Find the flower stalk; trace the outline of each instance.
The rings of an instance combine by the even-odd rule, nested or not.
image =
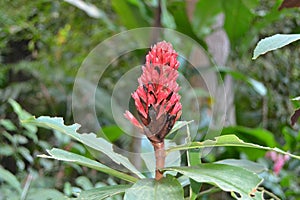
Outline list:
[[[138,112],[138,116],[139,120],[132,115],[129,111],[124,112],[125,117],[131,121],[131,123],[141,130],[144,135],[148,138],[154,147],[156,162],[156,178],[157,180],[161,179],[164,175],[158,170],[164,167],[166,154],[165,155],[164,143],[164,139],[181,115],[181,111],[182,107],[180,102],[179,87],[176,81],[178,74],[179,61],[177,59],[178,54],[176,53],[171,44],[164,41],[162,41],[153,46],[146,57],[146,62],[142,69],[143,70],[142,74],[138,80],[139,85],[135,92],[131,94],[135,102],[135,106]]]

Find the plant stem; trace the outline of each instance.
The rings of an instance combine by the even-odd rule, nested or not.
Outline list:
[[[25,200],[30,186],[31,182],[33,178],[32,174],[31,173],[27,176],[26,180],[21,196],[20,200],[21,198],[21,200]]]
[[[164,168],[165,163],[166,151],[165,153],[164,141],[157,143],[152,143],[152,144],[154,148],[156,161],[156,167],[155,178],[156,180],[160,180],[163,176],[163,172],[162,172],[158,169]]]

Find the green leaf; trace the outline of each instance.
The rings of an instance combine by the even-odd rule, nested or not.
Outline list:
[[[54,148],[52,149],[47,151],[50,156],[46,155],[38,155],[40,156],[38,157],[55,159],[63,161],[71,162],[97,170],[105,173],[119,178],[130,182],[136,182],[137,178],[131,176],[118,171],[110,168],[96,161],[90,159],[83,156],[66,151],[60,149]]]
[[[202,163],[201,162],[199,151],[195,150],[196,149],[192,149],[188,151],[187,152],[188,166],[197,166]],[[194,200],[196,199],[199,192],[201,188],[202,184],[197,182],[192,179],[189,180],[190,184],[190,200]]]
[[[56,117],[41,116],[36,119],[37,118],[32,117],[26,120],[22,121],[22,123],[29,123],[38,126],[59,131],[67,135],[91,148],[101,152],[106,155],[111,159],[118,164],[121,164],[133,173],[137,175],[140,179],[146,177],[140,173],[128,159],[128,158],[122,155],[115,152],[114,152],[113,148],[113,144],[109,143],[109,142],[102,138],[97,138],[95,134],[93,133],[85,134],[87,133],[81,134],[80,135],[77,131],[81,125],[77,124],[70,125],[68,126],[64,125],[64,122],[62,118]]]
[[[93,185],[89,179],[85,176],[79,176],[81,177],[77,177],[75,181],[75,183],[83,189],[85,190],[89,190],[93,188]]]
[[[194,121],[192,120],[190,121],[176,121],[175,124],[171,130],[168,134],[169,135],[180,129],[185,126],[186,126]]]
[[[0,180],[5,181],[11,186],[17,190],[17,192],[21,194],[22,188],[21,190],[21,185],[20,183],[14,175],[9,171],[5,169],[1,166],[0,167]]]
[[[36,189],[30,189],[26,198],[26,200],[32,200],[43,199],[60,200],[65,199],[67,200],[67,197],[66,197],[60,192],[54,189],[34,188]]]
[[[251,59],[255,59],[261,55],[273,50],[275,50],[285,46],[291,43],[300,39],[300,34],[277,34],[263,39],[259,41],[257,45],[254,50],[253,58]]]
[[[28,118],[31,117],[31,114],[30,114],[26,111],[21,108],[20,104],[15,101],[16,100],[10,99],[8,101],[13,108],[14,111],[18,116],[20,120],[23,120]]]
[[[273,133],[265,129],[259,128],[250,128],[242,126],[230,126],[222,129],[222,135],[234,133],[241,139],[249,141],[263,145],[270,146],[275,146],[278,144],[277,143],[274,137]]]
[[[131,188],[127,189],[125,192],[124,200],[129,200],[146,199],[165,200],[167,197],[167,199],[178,200],[183,200],[184,198],[183,188],[182,187],[175,177],[171,176],[167,176],[166,178],[163,178],[158,181],[154,179],[144,179],[140,180],[134,184]]]
[[[186,167],[175,167],[165,168],[166,171],[175,171],[180,173],[198,182],[207,183],[218,186],[220,188],[225,191],[238,193],[242,197],[239,199],[248,200],[252,200],[250,195],[254,195],[256,190],[258,186],[262,181],[256,174],[245,169],[239,167],[226,165],[222,164],[202,164],[198,166]]]
[[[261,164],[251,161],[244,159],[238,160],[240,159],[224,159],[226,160],[221,160],[214,163],[219,164],[223,164],[235,166],[243,168],[248,170],[249,171],[256,173],[260,173],[268,170],[266,167]]]
[[[232,44],[237,43],[238,39],[242,37],[246,33],[248,32],[251,25],[251,22],[254,16],[251,12],[249,8],[246,6],[242,0],[231,0],[229,4],[227,1],[222,1],[225,14],[225,18],[224,27]]]
[[[198,37],[193,28],[187,15],[186,8],[186,2],[182,1],[173,1],[168,3],[168,10],[170,11],[174,18],[176,25],[176,30],[190,37],[200,44],[204,49],[207,49],[207,45],[206,45],[205,41]]]
[[[9,131],[14,131],[18,129],[16,127],[10,120],[6,119],[0,119],[0,125],[2,125],[5,129]]]
[[[111,3],[113,8],[118,15],[119,19],[124,26],[129,29],[141,27],[146,26],[148,25],[144,19],[135,15],[135,12],[139,9],[133,9],[129,3],[125,0],[112,0]]]
[[[176,25],[173,15],[170,14],[167,8],[167,0],[162,0],[161,3],[161,20],[163,27],[173,29],[177,28],[176,27]]]
[[[115,195],[124,193],[126,189],[130,188],[132,186],[130,185],[114,185],[112,186],[107,186],[93,189],[84,191],[81,192],[78,199],[81,200],[87,199],[88,200],[100,200],[105,199],[109,197],[111,197]]]
[[[13,149],[10,145],[2,144],[1,143],[0,154],[0,155],[9,156],[13,154],[14,154],[14,147]]]
[[[103,153],[113,160],[115,162],[118,164],[121,164],[135,174],[140,178],[145,178],[145,176],[140,173],[128,159],[128,158],[120,154],[114,152],[113,147],[113,145],[104,139],[102,138],[97,138],[95,134],[91,133],[89,134],[83,134],[81,135],[81,139],[82,143],[94,149]]]
[[[258,93],[262,96],[265,96],[267,93],[267,89],[264,85],[264,84],[243,74],[236,71],[229,67],[217,66],[216,69],[217,70],[220,72],[224,72],[231,75],[231,76],[237,80],[241,80],[246,82],[247,83]]]
[[[24,158],[30,163],[33,163],[33,158],[30,154],[30,151],[26,148],[21,146],[17,148],[17,150],[23,157]]]
[[[243,147],[260,149],[270,151],[274,151],[278,153],[284,154],[297,159],[300,159],[300,156],[294,155],[288,152],[286,152],[280,149],[275,147],[275,148],[268,147],[257,145],[258,144],[247,143],[240,139],[235,135],[222,135],[224,136],[215,137],[215,140],[206,140],[202,142],[192,142],[188,144],[179,145],[175,147],[172,147],[166,150],[167,154],[173,151],[183,150],[192,149],[202,148],[211,147],[220,147],[220,146],[224,147],[228,146]]]
[[[15,100],[11,99],[8,100],[8,101],[12,107],[15,113],[17,114],[20,121],[27,119],[31,117],[31,114],[24,110],[22,108]],[[28,136],[31,135],[33,135],[29,138],[31,138],[35,141],[33,142],[37,142],[37,136],[34,134],[37,132],[37,128],[35,126],[28,124],[22,124],[23,127],[29,131]]]
[[[102,130],[105,135],[109,140],[109,141],[113,142],[115,141],[124,133],[121,128],[118,127],[120,126],[112,125],[110,126],[106,126],[102,127]]]
[[[197,2],[195,6],[195,10],[193,14],[194,15],[192,21],[193,29],[199,38],[207,35],[212,31],[212,26],[216,23],[217,17],[222,11],[222,2],[218,0],[202,0]]]
[[[113,24],[109,19],[105,13],[105,12],[98,8],[94,5],[81,0],[65,0],[63,1],[67,2],[72,5],[80,9],[85,12],[88,16],[98,19],[101,18],[105,22],[107,26],[111,28],[111,24]]]

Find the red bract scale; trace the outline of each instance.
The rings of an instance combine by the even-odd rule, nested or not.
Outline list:
[[[177,59],[178,54],[176,53],[171,44],[164,41],[162,41],[153,46],[148,54],[147,53],[145,66],[142,67],[142,74],[138,80],[139,85],[136,91],[132,95],[133,100],[134,98],[136,108],[138,112],[140,121],[139,121],[128,111],[125,112],[125,117],[130,120],[132,124],[141,129],[151,142],[158,143],[162,142],[165,137],[170,131],[181,115],[181,111],[182,107],[180,102],[179,87],[176,81],[178,74],[179,61]]]

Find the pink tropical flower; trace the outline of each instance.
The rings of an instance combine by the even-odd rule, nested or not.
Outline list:
[[[288,161],[290,157],[287,155],[277,154],[277,153],[273,151],[270,151],[266,153],[266,157],[270,159],[274,162],[273,170],[276,175],[278,175],[283,167],[286,161]]]
[[[181,115],[181,111],[182,107],[180,102],[179,87],[176,81],[178,74],[179,61],[177,59],[178,54],[176,53],[171,44],[164,41],[162,41],[153,46],[146,57],[146,62],[142,69],[142,74],[138,80],[139,85],[135,92],[131,94],[135,102],[135,106],[138,112],[140,121],[135,118],[129,111],[124,112],[125,117],[130,120],[132,124],[141,129],[151,142],[158,143],[162,142],[166,135],[167,135]]]

